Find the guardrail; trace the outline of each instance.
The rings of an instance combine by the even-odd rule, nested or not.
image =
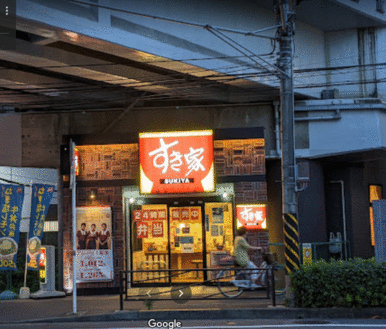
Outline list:
[[[246,290],[236,299],[271,299],[273,306],[276,306],[275,283],[275,277],[274,272],[278,269],[274,266],[268,266],[263,268],[249,269],[234,267],[208,268],[170,269],[140,270],[124,271],[120,271],[120,310],[124,309],[123,305],[124,301],[139,301],[172,300],[176,294],[182,290],[190,291],[189,300],[215,300],[228,299],[221,292],[218,286],[217,274],[221,271],[233,271],[240,270],[244,272],[253,271],[257,271],[264,276],[265,285],[254,290]],[[194,278],[189,282],[176,282],[177,278],[180,280],[185,277]]]

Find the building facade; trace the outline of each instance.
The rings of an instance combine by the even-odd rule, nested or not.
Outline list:
[[[115,280],[107,286],[115,287],[119,269],[147,267],[152,261],[166,266],[183,266],[178,257],[171,254],[172,243],[178,242],[179,234],[170,235],[174,226],[168,218],[162,225],[169,258],[142,255],[153,241],[133,241],[127,230],[133,225],[132,217],[135,210],[166,210],[169,218],[174,207],[192,207],[200,212],[201,231],[205,233],[205,218],[212,208],[227,209],[232,215],[232,230],[236,225],[236,204],[266,204],[266,226],[250,238],[262,243],[283,243],[281,206],[279,82],[277,75],[278,44],[275,35],[278,25],[273,2],[261,0],[217,3],[205,1],[144,1],[137,3],[94,1],[86,3],[22,0],[16,9],[16,47],[0,51],[0,65],[5,69],[0,72],[0,137],[5,141],[0,148],[1,165],[55,168],[66,167],[66,157],[61,157],[60,150],[71,138],[78,145],[79,157],[77,207],[106,205],[111,208],[111,239],[113,246]],[[386,91],[384,81],[385,14],[382,1],[313,0],[299,2],[292,8],[296,13],[296,33],[294,37],[295,140],[298,169],[298,210],[300,243],[327,242],[339,232],[349,243],[347,251],[350,256],[369,257],[374,256],[371,201],[383,197],[385,182],[385,107]],[[142,204],[130,204],[130,199],[140,199],[140,133],[212,130],[216,188],[188,200],[178,195],[144,196],[147,201]],[[70,273],[71,207],[67,180],[64,173],[62,228],[65,272]],[[200,257],[196,255],[195,239],[189,266],[209,266],[212,260],[210,252],[226,250],[227,234],[213,242],[203,233],[201,238]],[[223,200],[221,189],[227,189],[232,201]],[[225,138],[219,137],[222,131],[228,131]]]

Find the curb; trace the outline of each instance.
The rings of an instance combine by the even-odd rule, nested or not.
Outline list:
[[[350,318],[371,318],[375,316],[386,318],[386,308],[349,309],[347,308],[321,308],[317,309],[297,308],[259,308],[257,309],[234,309],[200,310],[175,310],[153,311],[117,311],[114,313],[94,315],[84,315],[30,320],[5,322],[0,322],[0,324],[19,323],[43,323],[66,322],[90,322],[146,320],[152,319],[161,320],[192,320],[229,319],[327,319]]]

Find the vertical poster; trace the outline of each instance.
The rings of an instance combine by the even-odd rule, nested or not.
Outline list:
[[[17,255],[19,239],[22,206],[24,197],[24,186],[4,184],[0,186],[0,204],[1,210],[0,221],[0,270],[10,270],[17,271]]]
[[[42,242],[44,223],[53,195],[55,186],[51,185],[39,184],[32,184],[31,206],[30,221],[30,226],[27,247],[27,269],[32,270],[38,271],[39,267],[40,247],[41,249]]]
[[[77,241],[77,249],[76,253],[77,261],[77,272],[76,276],[77,282],[87,282],[108,281],[113,280],[114,275],[113,266],[112,236],[111,232],[112,228],[111,208],[107,206],[105,207],[79,207],[76,209],[77,223],[77,231],[76,235]]]

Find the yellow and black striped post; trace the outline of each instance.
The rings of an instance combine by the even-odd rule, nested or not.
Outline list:
[[[285,251],[285,271],[287,275],[295,270],[299,269],[300,261],[299,238],[298,221],[295,214],[287,213],[284,216],[284,231],[285,239],[284,237]]]

